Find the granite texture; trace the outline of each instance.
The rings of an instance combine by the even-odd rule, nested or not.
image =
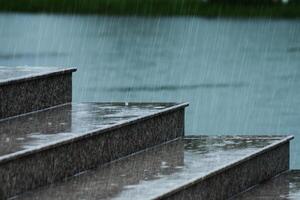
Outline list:
[[[159,112],[155,112],[150,115],[144,115],[110,125],[100,128],[88,131],[76,136],[76,134],[66,138],[52,141],[46,145],[38,145],[33,148],[27,149],[0,157],[0,183],[1,181],[0,189],[3,197],[8,197],[44,185],[49,184],[67,177],[97,166],[162,143],[184,136],[184,108],[186,104],[183,105],[170,107]],[[96,123],[97,118],[93,119],[90,123]],[[83,111],[81,115],[87,115]],[[101,121],[101,117],[97,120]]]
[[[23,74],[16,76],[11,73],[11,77],[3,78],[4,75],[1,75],[2,79],[0,79],[0,119],[6,118],[25,113],[39,110],[58,105],[73,101],[72,100],[72,72],[76,70],[72,68],[71,69],[61,70],[56,71],[54,70],[41,73],[35,73],[31,74],[27,71],[25,76]],[[19,71],[15,71],[16,73]]]
[[[248,191],[245,192],[240,194],[233,198],[230,199],[233,200],[250,200],[254,199],[261,200],[296,200],[300,199],[300,170],[292,170],[283,173],[278,176],[275,177],[270,180],[256,186]]]
[[[155,199],[166,200],[199,200],[204,199],[218,200],[227,199],[259,183],[267,180],[289,169],[289,141],[275,147],[244,160],[225,168],[194,181],[189,184],[177,189]]]
[[[49,109],[20,116],[0,121],[0,162],[6,159],[15,159],[18,155],[23,156],[29,154],[64,143],[73,142],[87,136],[92,136],[90,134],[103,132],[141,121],[179,108],[183,108],[188,104],[162,103],[75,103],[71,104],[66,104]]]
[[[208,191],[203,190],[202,193],[220,191],[224,193],[224,185],[232,182],[235,187],[244,187],[245,179],[251,179],[255,182],[250,175],[256,175],[261,172],[268,174],[261,177],[265,178],[270,174],[274,173],[286,164],[287,157],[281,159],[282,154],[277,154],[278,147],[280,153],[282,148],[286,148],[288,138],[280,137],[266,137],[250,136],[238,137],[233,136],[219,137],[190,136],[183,139],[178,139],[140,152],[102,166],[78,174],[63,181],[22,194],[12,199],[33,200],[41,199],[46,200],[54,199],[61,200],[90,199],[88,200],[115,199],[128,200],[137,199],[141,200],[146,199],[157,199],[160,197],[171,197],[170,194],[176,194],[185,191],[187,196],[172,196],[172,198],[191,199],[197,199],[199,196],[193,193],[199,194],[199,191],[187,192],[189,188],[202,183],[207,187],[211,186],[206,184],[209,178],[222,182],[217,182],[219,188],[212,188],[214,191],[208,188]],[[276,154],[272,159],[279,157],[279,162],[278,166],[271,163],[264,157],[270,152]],[[263,168],[258,170],[256,164],[262,164],[267,161],[266,166],[270,172]],[[262,159],[255,163],[249,164],[254,159]],[[235,193],[237,189],[232,189],[229,191]],[[240,182],[242,186],[237,186],[236,182]],[[232,175],[230,169],[237,173]]]

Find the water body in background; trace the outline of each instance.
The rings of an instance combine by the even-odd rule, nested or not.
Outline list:
[[[238,19],[212,19],[188,17],[161,18],[123,17],[85,16],[13,14],[0,14],[0,65],[14,66],[19,65],[50,66],[73,66],[78,68],[73,80],[74,101],[144,101],[148,102],[159,101],[186,101],[190,102],[186,117],[186,133],[191,134],[208,134],[212,135],[233,134],[294,134],[296,138],[292,144],[291,168],[300,168],[300,20]]]

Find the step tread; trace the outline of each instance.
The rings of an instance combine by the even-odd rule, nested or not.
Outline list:
[[[0,120],[0,163],[8,161],[29,154],[40,151],[44,149],[50,148],[79,139],[90,136],[97,132],[97,134],[142,120],[187,106],[186,103],[179,104],[173,103],[72,103],[28,114],[4,120]]]
[[[239,195],[234,198],[231,199],[233,200],[249,200],[256,199],[273,200],[277,199],[292,200],[300,199],[300,170],[291,170],[279,175],[268,181],[264,183],[258,185],[250,190],[243,193]]]
[[[20,82],[32,80],[38,78],[56,75],[60,74],[69,73],[76,71],[76,68],[71,68],[51,67],[29,67],[25,66],[13,67],[8,67],[0,66],[0,86],[17,83]]]
[[[198,136],[190,136],[183,139],[179,139],[135,154],[100,167],[96,169],[87,171],[67,179],[63,182],[44,187],[15,197],[17,199],[63,199],[67,200],[80,199],[154,199],[187,187],[197,181],[201,181],[206,177],[215,175],[217,172],[232,166],[240,162],[275,146],[292,139],[292,137],[278,136],[218,136],[214,137]]]

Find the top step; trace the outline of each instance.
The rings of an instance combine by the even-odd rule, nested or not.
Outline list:
[[[22,114],[66,103],[72,101],[72,72],[76,72],[76,68],[40,67],[0,67],[0,119]]]

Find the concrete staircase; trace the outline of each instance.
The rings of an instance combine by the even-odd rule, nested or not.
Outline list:
[[[184,136],[184,111],[188,103],[72,103],[72,74],[76,69],[16,67],[0,67],[0,199],[157,199],[224,199],[229,198],[255,185],[289,169],[289,141],[294,137],[290,136],[218,136],[214,137],[198,136]]]

